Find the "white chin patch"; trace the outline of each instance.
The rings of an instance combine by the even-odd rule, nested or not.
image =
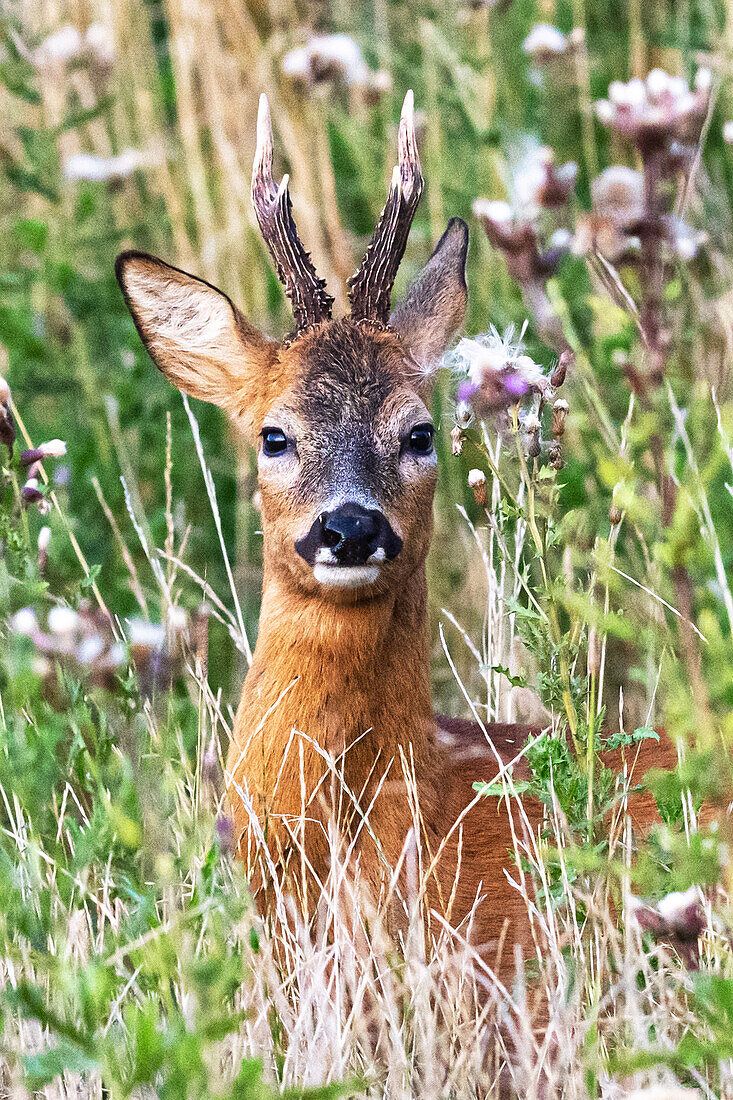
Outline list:
[[[323,586],[345,588],[356,588],[374,583],[379,578],[380,570],[379,565],[361,565],[348,567],[318,563],[314,566],[313,574],[316,581]]]

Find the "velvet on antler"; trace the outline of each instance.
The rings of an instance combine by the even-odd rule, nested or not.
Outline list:
[[[369,319],[386,325],[390,317],[392,287],[405,250],[410,229],[423,190],[423,180],[415,135],[414,114],[414,97],[411,89],[406,95],[402,109],[398,139],[398,165],[394,168],[389,195],[369,246],[358,270],[348,283],[352,317],[356,320]]]
[[[254,159],[251,192],[254,209],[261,232],[275,262],[278,275],[290,300],[298,332],[330,318],[334,298],[327,293],[325,280],[319,277],[308,253],[299,239],[292,212],[292,206],[288,189],[288,174],[284,175],[279,187],[275,182],[272,171],[273,141],[271,121],[268,100],[264,94],[260,96],[257,127],[257,145]]]

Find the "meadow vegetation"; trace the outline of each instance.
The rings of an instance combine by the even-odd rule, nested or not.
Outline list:
[[[0,10],[0,1071],[3,1095],[261,1098],[272,1096],[489,1097],[503,1086],[519,1097],[733,1096],[733,756],[733,238],[733,107],[730,82],[733,23],[723,0],[468,0],[278,3],[273,0],[5,0]],[[436,709],[481,720],[530,720],[546,729],[525,748],[532,780],[484,784],[483,797],[510,801],[515,827],[515,883],[532,917],[537,951],[503,984],[463,938],[434,918],[425,944],[420,876],[414,869],[410,933],[393,943],[380,913],[349,882],[338,837],[333,835],[334,884],[309,930],[281,894],[264,921],[254,912],[225,811],[223,762],[242,677],[256,637],[261,568],[255,462],[216,409],[186,403],[156,372],[141,345],[114,278],[114,257],[123,247],[145,248],[223,288],[260,328],[279,336],[292,326],[248,199],[258,95],[266,91],[301,235],[341,304],[387,192],[401,100],[414,87],[426,189],[395,290],[398,298],[454,214],[471,225],[466,334],[446,359],[434,402],[441,475],[429,569]],[[679,743],[679,768],[645,778],[660,819],[649,838],[636,838],[627,812],[637,746],[663,729]],[[545,824],[534,834],[521,811],[526,792],[543,800]],[[623,749],[620,773],[601,764],[604,747]]]

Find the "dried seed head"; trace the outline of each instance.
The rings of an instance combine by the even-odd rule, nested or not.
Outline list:
[[[595,628],[591,627],[589,631],[588,638],[587,668],[589,676],[597,676],[600,669],[599,651],[597,634]]]
[[[481,507],[485,506],[487,502],[487,498],[486,477],[483,471],[476,469],[471,469],[468,474],[468,484],[472,491],[477,504]]]
[[[42,572],[46,565],[48,549],[51,537],[51,528],[48,526],[43,526],[39,532],[37,543],[39,563],[39,567]]]
[[[563,456],[562,449],[559,442],[553,441],[548,450],[548,461],[552,469],[559,470],[563,468]]]
[[[622,522],[622,513],[620,508],[614,502],[609,509],[609,520],[612,526],[616,526]]]
[[[462,453],[464,441],[463,429],[457,425],[451,430],[451,449],[453,456],[458,456]]]
[[[554,402],[553,409],[553,433],[556,437],[560,437],[564,434],[566,426],[566,422],[569,409],[569,404],[565,399],[559,398]]]
[[[550,383],[553,388],[557,389],[562,386],[566,378],[568,370],[574,365],[575,359],[575,353],[569,349],[565,349],[561,354],[557,363],[550,376]]]
[[[724,123],[723,128],[723,138],[725,142],[729,144],[733,144],[733,120],[729,120]]]
[[[523,43],[523,51],[536,63],[542,65],[546,64],[566,53],[569,44],[566,36],[558,28],[546,23],[538,23],[533,26]]]

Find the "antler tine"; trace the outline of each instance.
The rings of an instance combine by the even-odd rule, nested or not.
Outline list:
[[[331,316],[333,297],[328,294],[325,281],[318,276],[310,257],[299,239],[293,216],[288,188],[289,176],[285,174],[278,188],[272,173],[273,139],[269,104],[266,96],[261,94],[259,104],[257,127],[257,145],[254,159],[251,192],[254,209],[262,235],[274,260],[278,275],[290,300],[298,332]]]
[[[414,96],[411,89],[406,94],[402,110],[398,138],[398,163],[393,172],[389,195],[366,253],[358,270],[348,283],[352,317],[356,319],[372,319],[386,324],[390,315],[392,287],[405,250],[410,229],[423,190],[423,180],[417,146],[414,121]]]

